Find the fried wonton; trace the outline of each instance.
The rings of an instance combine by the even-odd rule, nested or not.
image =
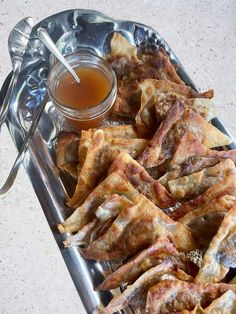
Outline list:
[[[188,130],[200,139],[205,146],[210,147],[216,147],[230,144],[232,140],[195,112],[185,106],[181,102],[177,101],[175,103],[169,111],[157,130],[149,144],[138,160],[145,168],[151,168],[159,165],[173,156],[182,136]]]
[[[169,186],[169,181],[173,181],[184,176],[192,175],[191,174],[202,170],[206,168],[214,166],[219,163],[222,159],[215,158],[195,157],[190,157],[192,158],[188,158],[181,164],[180,164],[178,169],[171,170],[165,173],[165,174],[158,178],[158,180],[170,193]],[[168,168],[170,167],[168,164]]]
[[[102,129],[95,130],[95,132],[92,140],[87,152],[85,160],[81,169],[79,175],[75,191],[73,197],[69,201],[67,205],[74,208],[81,204],[87,196],[101,179],[107,174],[107,171],[112,163],[116,157],[120,152],[125,151],[131,154],[135,158],[144,150],[148,143],[148,141],[143,139],[125,139],[111,138],[106,140],[105,134]]]
[[[208,306],[212,301],[219,297],[227,291],[231,290],[236,292],[236,285],[230,285],[222,283],[197,284],[185,281],[175,280],[164,280],[149,289],[147,296],[147,300],[146,309],[145,313],[150,314],[169,314],[178,313],[184,310],[193,310],[195,306],[199,304],[204,308]]]
[[[106,197],[113,194],[123,195],[135,203],[139,198],[139,194],[137,190],[128,182],[124,175],[121,171],[117,171],[112,173],[101,182],[89,195],[81,206],[77,208],[71,216],[63,223],[58,225],[58,228],[61,233],[66,232],[75,232],[81,229],[85,225],[90,222],[95,218],[95,212],[99,205],[103,203]]]
[[[118,169],[122,171],[128,180],[139,192],[143,194],[155,204],[161,208],[166,208],[172,206],[176,203],[175,199],[171,196],[165,188],[156,180],[151,177],[141,165],[132,158],[128,153],[122,152],[117,157],[112,164],[109,170],[109,174],[110,173]]]
[[[78,172],[77,168],[79,160],[78,152],[79,142],[79,138],[78,134],[71,132],[65,132],[63,131],[58,134],[57,140],[56,155],[56,163],[58,167],[60,170],[69,174],[74,178],[77,178],[77,172]]]
[[[150,135],[153,135],[151,131],[159,125],[176,100],[182,101],[185,105],[190,106],[193,110],[197,112],[201,115],[208,120],[212,119],[215,115],[213,114],[212,103],[209,99],[213,97],[213,90],[203,93],[199,93],[195,91],[190,87],[185,85],[177,84],[168,80],[162,80],[146,79],[140,84],[141,90],[141,104],[138,113],[135,118],[136,122],[136,125],[140,135],[143,137]]]
[[[204,205],[210,203],[213,199],[218,198],[225,195],[229,195],[236,196],[236,177],[234,174],[223,179],[219,182],[215,184],[208,189],[201,195],[200,195],[193,199],[185,203],[184,203],[174,211],[168,215],[172,218],[172,219],[177,220],[184,216],[188,213],[199,208]]]
[[[178,84],[184,84],[184,82],[182,81],[177,73],[176,68],[172,63],[169,56],[166,51],[162,48],[161,47],[158,51],[150,54],[138,54],[139,59],[143,62],[141,63],[140,63],[139,67],[136,68],[134,72],[131,72],[131,78],[138,78],[140,81],[146,79],[151,78],[159,80],[168,80],[174,82]]]
[[[219,227],[225,215],[236,203],[236,196],[225,195],[214,199],[209,203],[200,207],[197,209],[190,212],[180,219],[178,221],[190,228],[194,239],[197,243],[199,247],[203,248],[207,248],[214,235],[216,234]]]
[[[208,307],[204,309],[199,305],[198,305],[191,311],[185,310],[180,312],[182,313],[179,314],[235,314],[236,312],[236,295],[233,291],[229,290],[230,291],[225,292],[222,296],[214,300]]]
[[[236,174],[236,171],[234,163],[231,159],[225,159],[213,167],[209,167],[202,170],[194,173],[187,176],[184,176],[178,179],[170,181],[168,183],[171,194],[175,199],[191,199],[201,194],[205,191],[210,187],[218,182],[223,179],[231,175]]]
[[[170,169],[179,169],[180,167],[184,168],[184,166],[188,161],[190,159],[199,158],[206,158],[218,161],[222,159],[230,158],[232,160],[236,163],[236,150],[231,150],[223,151],[213,150],[206,147],[199,139],[189,132],[185,132],[178,146],[170,163]]]
[[[126,283],[130,284],[134,282],[140,275],[149,269],[163,262],[167,258],[171,256],[173,261],[178,264],[178,266],[188,274],[194,276],[195,276],[198,271],[198,267],[189,260],[186,255],[177,251],[173,244],[168,238],[164,236],[157,239],[155,243],[151,245],[147,248],[138,253],[121,266],[104,280],[104,282],[95,290],[107,290],[114,289],[121,285]]]
[[[168,171],[162,177],[157,180],[169,190],[168,182],[193,173],[200,171],[205,168],[210,167],[215,165],[224,159],[229,158],[236,162],[236,150],[226,151],[218,151],[209,149],[205,146],[190,132],[186,131],[180,141],[177,147],[172,159],[168,165]]]
[[[122,294],[117,296],[113,298],[106,308],[102,312],[102,314],[111,314],[116,312],[124,308],[128,305],[136,307],[138,304],[138,310],[141,311],[145,309],[145,301],[148,289],[162,280],[169,279],[175,280],[176,279],[187,281],[189,281],[193,278],[179,268],[179,266],[174,259],[166,258],[161,264],[154,267],[150,269],[140,276],[132,285],[128,286],[126,290]]]
[[[136,253],[140,250],[154,243],[158,237],[166,235],[172,240],[176,248],[182,251],[190,251],[196,247],[189,230],[181,224],[173,221],[164,213],[144,196],[140,193],[138,203],[126,208],[121,211],[119,215],[105,234],[92,243],[82,251],[85,258],[100,260],[112,260],[117,258],[130,256]]]
[[[104,133],[104,136],[106,140],[110,140],[112,138],[116,138],[123,139],[121,138],[127,139],[131,139],[138,138],[138,135],[136,130],[134,126],[132,125],[120,125],[116,126],[108,127],[102,129]],[[79,161],[80,167],[81,169],[85,160],[88,149],[91,144],[94,134],[97,129],[91,129],[87,130],[82,130],[81,132],[81,136],[79,146]]]
[[[164,79],[172,81],[178,84],[183,84],[183,81],[179,77],[174,66],[173,66],[167,53],[161,48],[156,52],[152,54],[137,54],[137,49],[135,45],[131,44],[119,33],[115,32],[111,41],[111,51],[107,58],[108,61],[116,73],[118,80],[118,87],[117,98],[113,107],[113,114],[134,119],[139,109],[140,103],[141,89],[138,83],[146,78],[160,79]]]
[[[102,284],[96,289],[101,290],[108,290],[116,288],[122,284],[127,283],[131,283],[139,277],[142,273],[146,271],[152,267],[157,265],[161,263],[167,256],[178,256],[179,252],[176,249],[171,241],[166,237],[161,237],[156,240],[156,242],[147,248],[143,250],[133,257],[120,267],[114,272],[106,278]]]
[[[123,77],[127,77],[130,73],[130,72],[134,70],[137,65],[141,63],[141,60],[138,59],[137,54],[137,47],[133,44],[132,44],[121,34],[117,32],[114,32],[110,45],[111,50],[109,55],[106,57],[108,62],[109,62],[116,73],[118,79],[122,79]]]
[[[201,267],[195,279],[196,283],[218,282],[222,280],[228,272],[230,267],[236,268],[236,207],[233,207],[225,216],[216,234],[213,238],[210,244],[208,249],[204,255]]]
[[[114,194],[112,195],[108,195],[105,200],[102,204],[98,206],[94,213],[95,217],[92,221],[82,227],[79,232],[74,235],[68,237],[64,243],[65,247],[74,246],[72,245],[88,244],[93,241],[97,238],[109,228],[113,221],[118,215],[123,208],[130,206],[133,204],[129,199],[121,195]]]

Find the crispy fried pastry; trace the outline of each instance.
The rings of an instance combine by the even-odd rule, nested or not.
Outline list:
[[[79,138],[78,134],[71,132],[63,132],[63,131],[58,134],[56,152],[56,163],[58,167],[60,170],[69,174],[74,178],[77,178],[77,172],[78,172],[77,168],[79,160],[78,152],[79,142]]]
[[[189,158],[188,158],[182,163],[180,164],[178,169],[171,170],[167,172],[159,178],[158,177],[158,181],[169,191],[169,186],[168,182],[171,181],[175,180],[184,176],[186,176],[191,175],[191,174],[202,170],[206,168],[214,166],[220,162],[223,159],[202,157],[193,156]],[[170,167],[168,164],[168,168]]]
[[[85,160],[81,169],[78,179],[75,191],[73,197],[69,200],[68,205],[75,208],[82,203],[87,196],[101,179],[106,175],[107,171],[112,163],[116,157],[121,151],[125,151],[131,154],[135,158],[144,150],[148,143],[148,141],[143,139],[125,139],[111,138],[106,140],[104,131],[102,129],[98,129],[94,134],[91,144],[88,149]]]
[[[208,147],[216,147],[230,144],[232,141],[229,137],[225,135],[198,114],[177,101],[169,111],[157,130],[149,144],[138,160],[145,168],[149,168],[157,166],[161,164],[168,159],[172,158],[181,138],[187,130],[194,134],[197,137],[201,139],[202,143]]]
[[[187,176],[184,176],[178,179],[170,181],[168,183],[171,194],[175,199],[191,199],[201,194],[213,185],[217,183],[221,180],[231,175],[236,174],[236,171],[234,163],[231,159],[225,159],[213,167],[209,167],[202,170],[198,172],[193,173]]]
[[[137,54],[137,49],[135,45],[131,44],[119,33],[115,32],[111,41],[111,51],[107,58],[112,67],[115,71],[118,79],[118,89],[117,98],[113,107],[113,114],[134,119],[140,107],[141,88],[140,90],[139,82],[147,78],[169,80],[179,84],[183,84],[183,81],[179,77],[174,66],[173,66],[167,53],[162,49],[151,55]]]
[[[122,171],[128,180],[139,192],[143,194],[155,204],[161,208],[166,208],[174,205],[176,202],[175,200],[161,184],[150,176],[145,169],[128,154],[122,151],[117,157],[112,164],[109,170],[109,174],[110,173],[118,169]]]
[[[214,199],[226,195],[236,196],[236,175],[232,175],[228,177],[215,184],[204,192],[202,195],[200,195],[193,199],[183,204],[174,211],[169,215],[172,219],[177,220],[184,216],[188,213],[199,208],[204,205],[209,203]]]
[[[175,169],[184,168],[185,172],[187,171],[187,166],[183,167],[191,158],[194,163],[194,158],[206,158],[218,161],[222,159],[229,158],[236,163],[236,150],[219,151],[210,149],[205,146],[201,141],[190,132],[185,132],[178,146],[170,163],[170,169]]]
[[[198,274],[197,275],[195,280],[197,283],[218,282],[224,278],[228,271],[230,267],[236,268],[236,207],[233,207],[225,216],[216,234],[213,238],[203,258],[202,264]]]
[[[74,235],[68,237],[64,243],[65,247],[67,247],[75,245],[88,244],[93,241],[99,236],[104,233],[109,228],[113,221],[118,215],[122,209],[133,204],[128,198],[115,194],[106,196],[104,202],[96,209],[95,213],[95,217],[92,221],[85,225]]]
[[[224,195],[225,196],[218,197],[214,199],[206,205],[201,206],[197,209],[190,212],[180,219],[178,221],[190,228],[194,239],[201,248],[207,248],[214,235],[216,234],[219,227],[225,215],[236,203],[236,196]]]
[[[86,248],[82,250],[84,257],[89,259],[104,260],[111,260],[132,255],[155,242],[157,238],[164,235],[169,236],[178,250],[185,251],[190,251],[197,247],[192,239],[191,232],[181,224],[173,221],[149,200],[140,193],[138,202],[134,205],[126,208],[121,211],[119,215],[105,234],[92,243]]]
[[[168,256],[178,256],[179,252],[176,249],[171,241],[166,237],[161,237],[156,240],[156,242],[147,248],[143,250],[133,257],[120,267],[114,272],[106,278],[104,282],[96,289],[101,290],[108,290],[116,288],[122,284],[127,283],[131,284],[135,280],[144,272],[152,267],[157,265],[161,263]]]
[[[208,306],[212,301],[219,297],[227,291],[231,290],[236,292],[236,285],[230,285],[222,283],[197,284],[185,281],[175,280],[164,280],[149,289],[147,296],[147,300],[146,309],[145,313],[150,314],[170,314],[177,313],[183,310],[192,310],[195,306],[199,304],[204,308]]]
[[[110,140],[111,138],[130,139],[138,138],[138,135],[136,130],[134,126],[130,125],[117,125],[119,126],[115,126],[104,128],[102,128],[103,132],[104,132],[104,136],[106,140]],[[94,134],[97,129],[91,129],[87,130],[82,130],[81,135],[79,146],[79,160],[80,168],[82,168],[84,162],[86,157],[87,151],[89,147],[91,144]]]
[[[137,47],[133,44],[132,44],[121,34],[117,32],[114,32],[110,45],[111,50],[109,55],[107,56],[107,60],[115,71],[118,79],[120,79],[124,77],[129,75],[132,70],[134,70],[137,65],[141,63],[137,56]]]
[[[187,281],[189,281],[193,278],[180,269],[178,263],[176,263],[175,259],[167,258],[161,264],[156,266],[152,268],[147,271],[142,275],[120,295],[114,297],[108,305],[102,312],[102,314],[111,314],[126,307],[128,305],[132,305],[134,306],[138,304],[140,310],[145,310],[145,299],[149,288],[156,284],[162,280],[169,279],[175,280],[176,279]]]
[[[208,120],[212,119],[215,115],[214,113],[213,115],[212,102],[208,99],[213,97],[213,90],[203,93],[199,93],[195,91],[188,86],[177,84],[168,80],[162,80],[146,79],[140,84],[141,92],[141,105],[135,119],[137,128],[139,132],[140,136],[144,137],[149,135],[153,135],[152,130],[158,126],[164,118],[167,113],[171,108],[176,100],[180,100],[186,105],[190,107],[201,115]]]
[[[229,290],[230,291],[225,292],[222,296],[214,300],[208,307],[204,309],[199,305],[198,305],[191,311],[185,310],[180,312],[182,313],[179,314],[232,314],[236,313],[236,295],[233,291]]]
[[[58,225],[58,228],[61,233],[66,232],[76,232],[82,228],[83,226],[92,221],[95,217],[95,212],[99,205],[103,203],[106,197],[114,194],[123,195],[135,203],[139,198],[139,194],[127,180],[121,171],[117,171],[112,173],[101,182],[89,195],[81,206],[77,208],[71,216],[63,223]]]
[[[166,51],[162,48],[161,47],[158,51],[152,54],[138,54],[139,59],[143,62],[141,63],[140,63],[139,67],[136,68],[134,72],[131,72],[131,78],[138,78],[140,81],[146,79],[151,78],[159,80],[168,80],[174,82],[178,84],[184,84],[184,82],[182,81],[177,73],[175,66],[172,64],[169,56]]]

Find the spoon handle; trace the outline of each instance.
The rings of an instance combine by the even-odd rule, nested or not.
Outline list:
[[[48,49],[50,52],[54,54],[54,55],[67,69],[78,83],[80,83],[80,80],[78,76],[73,69],[59,51],[58,49],[47,32],[44,28],[38,28],[37,31],[37,35],[38,37],[41,41]]]
[[[9,174],[4,184],[0,190],[0,196],[1,196],[8,192],[8,191],[12,186],[14,182],[18,172],[20,166],[25,156],[25,154],[30,144],[32,138],[41,116],[47,102],[48,96],[49,95],[46,95],[43,100],[39,107],[39,108],[26,136],[20,150]]]

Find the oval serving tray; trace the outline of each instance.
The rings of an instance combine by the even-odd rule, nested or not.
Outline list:
[[[52,62],[48,52],[37,38],[36,31],[38,27],[44,27],[48,32],[61,51],[65,55],[81,50],[90,50],[101,56],[109,52],[110,41],[114,31],[119,31],[131,42],[141,48],[157,50],[161,45],[169,55],[172,63],[178,66],[178,74],[185,83],[196,89],[180,62],[164,39],[156,31],[149,27],[135,22],[114,20],[97,11],[83,10],[69,10],[52,16],[43,20],[33,28],[16,88],[13,95],[7,121],[8,129],[18,150],[22,144],[25,132],[28,128],[37,109],[46,94],[45,82]],[[48,101],[44,112],[41,118],[38,129],[33,138],[24,162],[24,166],[35,191],[65,262],[87,312],[96,313],[98,307],[107,305],[117,291],[113,293],[104,291],[96,292],[92,288],[100,284],[104,277],[104,272],[110,271],[111,266],[107,263],[100,263],[82,259],[76,247],[64,249],[62,241],[67,237],[58,233],[56,225],[62,222],[68,214],[68,209],[65,205],[65,185],[68,189],[69,183],[60,174],[55,164],[55,139],[60,130],[71,130],[59,113],[55,111],[52,103]],[[9,75],[2,87],[0,95],[0,103],[2,103],[9,81]],[[229,134],[217,118],[211,122],[223,132]],[[235,142],[228,147],[231,149],[236,148]],[[121,313],[133,313],[130,308]]]

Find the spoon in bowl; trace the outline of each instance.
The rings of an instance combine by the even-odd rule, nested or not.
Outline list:
[[[70,73],[78,84],[80,84],[80,80],[77,74],[76,73],[63,56],[59,51],[55,44],[54,43],[48,33],[45,29],[40,27],[40,28],[37,29],[37,35],[40,40],[48,49],[66,68]]]

